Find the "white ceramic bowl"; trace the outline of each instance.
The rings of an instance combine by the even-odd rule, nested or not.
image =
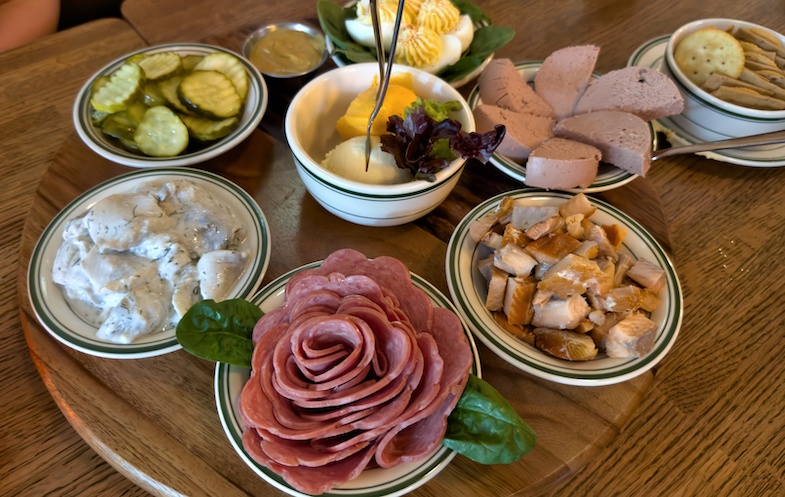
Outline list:
[[[266,110],[268,101],[268,90],[262,75],[247,59],[232,51],[216,46],[193,43],[176,43],[150,47],[130,53],[109,63],[89,78],[79,92],[73,108],[73,120],[78,134],[87,146],[104,158],[123,165],[140,168],[185,166],[203,162],[228,151],[248,137],[260,123]],[[157,53],[170,51],[185,54],[205,55],[216,52],[224,52],[236,56],[245,67],[249,78],[249,87],[239,126],[224,138],[193,150],[189,149],[176,157],[151,157],[128,151],[122,147],[112,138],[103,133],[100,127],[94,126],[91,120],[92,107],[90,101],[92,84],[100,77],[114,73],[131,55]]]
[[[272,78],[287,79],[303,76],[315,71],[325,63],[329,55],[327,48],[324,34],[319,30],[308,23],[300,22],[277,22],[263,25],[249,34],[244,43],[242,48],[242,52],[245,57],[253,63],[257,61],[254,57],[254,52],[258,43],[264,38],[275,31],[297,31],[305,34],[311,37],[317,45],[321,46],[323,51],[322,56],[318,62],[313,66],[297,72],[278,73],[259,69],[264,75]]]
[[[593,197],[588,200],[598,209],[590,218],[598,224],[618,224],[628,231],[620,249],[635,259],[644,258],[665,270],[666,284],[659,294],[660,304],[650,317],[658,326],[655,342],[652,350],[640,358],[610,358],[601,352],[593,361],[573,362],[556,358],[512,336],[497,324],[492,314],[485,306],[487,283],[478,268],[478,263],[493,252],[487,246],[474,242],[469,233],[472,223],[498,207],[504,197],[513,197],[515,205],[542,206],[558,206],[574,196],[568,193],[527,188],[506,192],[486,200],[470,211],[456,227],[448,244],[445,263],[447,282],[451,297],[461,316],[478,339],[508,363],[534,376],[558,383],[580,386],[596,386],[613,384],[629,380],[651,369],[665,357],[675,342],[680,330],[684,310],[682,289],[670,258],[662,247],[646,229],[627,214],[604,202]]]
[[[749,108],[729,103],[714,96],[703,90],[688,79],[678,67],[674,59],[674,51],[680,41],[689,34],[702,28],[713,26],[724,30],[731,27],[742,27],[763,29],[773,34],[785,45],[785,36],[763,26],[739,20],[719,18],[712,18],[691,22],[682,26],[672,34],[666,46],[665,59],[662,70],[674,80],[684,99],[684,109],[682,113],[669,118],[683,130],[704,141],[711,141],[776,131],[785,130],[785,111],[768,111]]]
[[[420,180],[394,185],[376,185],[349,180],[322,168],[320,164],[327,153],[340,143],[341,139],[336,129],[335,124],[358,94],[370,87],[374,77],[378,77],[378,63],[359,63],[338,68],[320,75],[301,89],[292,100],[285,117],[285,133],[297,170],[309,193],[326,209],[340,218],[360,225],[377,226],[393,226],[411,222],[429,213],[443,201],[456,185],[466,160],[458,159],[436,174],[436,182]],[[410,73],[413,77],[414,91],[420,98],[460,102],[462,108],[451,116],[461,122],[463,131],[475,131],[474,118],[466,100],[448,83],[435,76],[411,67],[395,65],[392,71]]]
[[[83,215],[98,201],[110,195],[130,192],[147,185],[179,180],[189,181],[202,188],[230,209],[247,230],[247,236],[238,249],[251,254],[243,271],[228,293],[226,298],[250,298],[260,286],[269,264],[271,253],[271,233],[266,217],[254,199],[236,184],[214,173],[193,168],[158,168],[133,171],[110,179],[90,189],[75,199],[59,212],[43,231],[32,253],[28,270],[28,297],[39,321],[55,339],[75,350],[98,357],[117,359],[135,359],[157,356],[180,349],[173,327],[157,333],[141,336],[128,345],[110,342],[96,336],[97,328],[82,319],[70,306],[61,289],[51,278],[57,252],[62,243],[64,230],[68,221]]]

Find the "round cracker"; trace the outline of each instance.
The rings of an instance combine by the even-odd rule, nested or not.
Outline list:
[[[745,62],[744,49],[736,38],[727,32],[714,27],[707,27],[696,31],[683,38],[679,43],[674,52],[674,59],[685,76],[698,86],[702,85],[710,75],[716,72],[730,77],[737,78],[744,68]]]

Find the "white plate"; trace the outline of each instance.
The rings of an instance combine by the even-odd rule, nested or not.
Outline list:
[[[601,163],[595,181],[587,188],[577,188],[565,190],[574,193],[592,193],[605,191],[620,187],[634,180],[637,176],[614,166]],[[525,182],[526,174],[525,165],[520,164],[501,154],[493,153],[490,161],[496,168],[516,180]],[[527,82],[532,83],[537,72],[542,65],[542,61],[525,61],[514,64],[517,70]],[[479,94],[479,86],[475,86],[467,99],[472,110],[482,103]],[[652,150],[657,148],[657,136],[649,123],[652,137]],[[595,72],[594,78],[601,76]]]
[[[713,160],[739,165],[758,167],[777,167],[785,165],[785,143],[744,149],[733,149],[705,152],[701,152],[697,154]],[[664,62],[665,48],[670,35],[665,35],[648,41],[635,50],[628,61],[628,66],[639,66],[648,67],[659,70]],[[655,127],[662,131],[674,146],[690,145],[704,142],[679,127],[672,119],[662,118],[655,121]],[[729,137],[717,134],[716,140],[726,139]]]
[[[358,477],[341,486],[321,495],[326,496],[385,497],[393,497],[405,494],[424,484],[445,468],[457,453],[442,446],[423,461],[403,464],[387,469],[376,468],[363,471]],[[244,449],[242,443],[243,424],[238,409],[238,402],[242,387],[249,379],[250,369],[218,363],[215,374],[215,389],[217,409],[223,427],[234,449],[245,463],[256,473],[271,485],[293,496],[309,497],[292,487],[278,475],[255,461]],[[283,306],[285,285],[293,275],[303,270],[320,266],[322,262],[316,262],[290,271],[267,285],[250,300],[266,313]],[[428,282],[415,274],[411,274],[414,285],[424,291],[436,306],[448,308],[460,316],[451,302],[436,288]],[[481,378],[479,354],[471,334],[463,326],[472,351],[474,362],[471,372]]]
[[[79,92],[73,108],[72,116],[77,133],[87,146],[102,157],[117,163],[136,168],[169,167],[191,165],[205,161],[228,151],[241,142],[255,130],[263,118],[268,102],[268,92],[266,84],[258,69],[242,56],[229,50],[216,46],[192,43],[163,44],[146,48],[125,55],[108,64],[88,79]],[[228,53],[236,57],[245,66],[249,81],[248,93],[244,105],[240,125],[226,137],[193,151],[189,150],[175,157],[150,157],[128,151],[91,123],[91,106],[90,101],[92,84],[99,77],[113,73],[132,55],[173,51],[183,55],[189,54],[202,55],[218,52]]]
[[[490,248],[474,243],[468,233],[472,222],[497,207],[503,197],[512,196],[517,204],[556,206],[571,198],[571,194],[533,189],[521,189],[502,194],[485,201],[468,213],[456,228],[448,244],[446,259],[446,270],[448,287],[461,315],[478,338],[493,351],[509,363],[532,375],[559,383],[590,386],[611,384],[626,381],[650,369],[664,357],[673,345],[681,325],[683,310],[682,292],[674,269],[664,250],[640,224],[614,207],[594,198],[589,199],[597,209],[591,220],[601,224],[619,224],[627,228],[628,232],[621,249],[636,259],[643,257],[663,268],[666,274],[666,285],[660,295],[661,304],[650,317],[659,327],[654,347],[650,353],[639,359],[616,359],[600,356],[592,361],[572,362],[555,358],[513,337],[498,326],[484,304],[487,293],[485,279],[478,270],[478,262],[492,253]]]
[[[59,288],[51,279],[54,259],[62,240],[64,225],[70,220],[83,214],[99,200],[112,194],[129,192],[144,183],[184,179],[192,181],[226,204],[247,229],[247,238],[239,248],[251,254],[248,265],[230,293],[231,297],[245,298],[253,294],[259,287],[269,264],[270,256],[270,232],[267,220],[255,200],[238,186],[226,179],[209,172],[182,168],[163,168],[137,171],[116,177],[94,187],[72,201],[57,215],[43,231],[33,251],[28,269],[28,296],[39,321],[53,337],[68,346],[83,353],[106,358],[129,359],[152,357],[174,351],[181,348],[175,336],[175,329],[140,337],[132,344],[120,344],[96,338],[97,328],[88,324],[72,311]]]

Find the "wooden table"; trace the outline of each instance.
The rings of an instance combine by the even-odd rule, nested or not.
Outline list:
[[[415,495],[535,495],[780,495],[785,492],[783,447],[782,328],[783,268],[778,262],[784,222],[783,170],[738,167],[690,155],[657,162],[648,177],[607,195],[612,202],[622,204],[670,245],[685,296],[685,320],[676,346],[655,371],[623,384],[600,388],[574,388],[538,381],[512,369],[485,349],[481,355],[487,376],[538,430],[541,442],[533,453],[515,465],[484,468],[460,457]],[[2,383],[4,429],[0,455],[0,494],[142,495],[145,490],[158,494],[215,495],[276,495],[280,493],[252,476],[226,443],[212,405],[212,366],[181,352],[138,362],[125,371],[116,362],[91,358],[58,345],[31,319],[23,282],[27,259],[38,232],[58,209],[86,187],[128,169],[98,159],[81,144],[71,128],[69,111],[74,92],[94,69],[143,42],[121,21],[103,21],[57,35],[0,57],[4,109],[1,163],[5,174],[2,254],[13,263],[3,266]],[[353,246],[371,255],[392,254],[444,290],[444,244],[456,222],[478,201],[519,185],[490,167],[468,168],[458,188],[438,210],[414,224],[376,230],[347,224],[325,213],[299,184],[280,133],[281,100],[254,135],[238,149],[204,166],[233,178],[255,196],[272,222],[274,253],[266,280],[342,247]],[[546,10],[540,4],[489,0],[482,5],[491,18],[519,30],[515,40],[498,54],[515,60],[540,59],[555,49],[572,44],[601,44],[600,71],[621,67],[637,45],[706,13],[701,2],[552,2]],[[238,49],[242,33],[256,23],[277,19],[314,19],[314,2],[289,2],[272,17],[269,3],[239,2],[217,8],[210,2],[127,0],[123,13],[146,42],[201,39]],[[779,1],[717,2],[711,15],[749,19],[785,32],[785,13]],[[53,397],[78,434],[128,479],[122,478],[85,445],[55,408]],[[658,224],[660,204],[669,229]],[[44,378],[43,389],[29,358]],[[623,203],[631,198],[649,199],[636,204]],[[22,341],[19,306],[27,343]],[[171,399],[165,410],[156,399]],[[185,396],[172,394],[185,385]],[[274,91],[292,92],[282,85]]]

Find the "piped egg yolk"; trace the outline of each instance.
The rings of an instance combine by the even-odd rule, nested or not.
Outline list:
[[[347,31],[352,39],[361,45],[371,48],[375,47],[375,41],[370,7],[367,0],[358,2],[355,9],[357,18],[345,20],[345,24]],[[395,21],[397,16],[398,0],[381,0],[377,4],[383,46],[386,51],[390,50]],[[414,13],[406,9],[406,4],[404,4],[404,12],[401,24],[402,26],[413,22],[414,18]]]
[[[474,25],[469,15],[461,15],[459,9],[449,0],[407,0],[404,5],[404,12],[395,53],[392,58],[398,63],[411,66],[436,75],[447,67],[458,62],[462,54],[468,50],[474,37]],[[349,34],[357,43],[371,48],[375,47],[375,42],[368,0],[359,0],[356,5],[357,18],[345,20],[345,25]],[[378,0],[378,6],[383,47],[386,52],[390,52],[392,37],[399,0]]]
[[[445,34],[453,30],[458,23],[460,16],[459,10],[454,6],[450,0],[425,0],[422,4],[417,15],[415,22],[417,24],[431,29],[440,35]]]
[[[422,67],[430,65],[436,62],[442,52],[442,42],[440,36],[436,32],[429,28],[422,26],[411,24],[402,28],[399,35],[398,46],[395,55],[395,62],[415,67]]]

